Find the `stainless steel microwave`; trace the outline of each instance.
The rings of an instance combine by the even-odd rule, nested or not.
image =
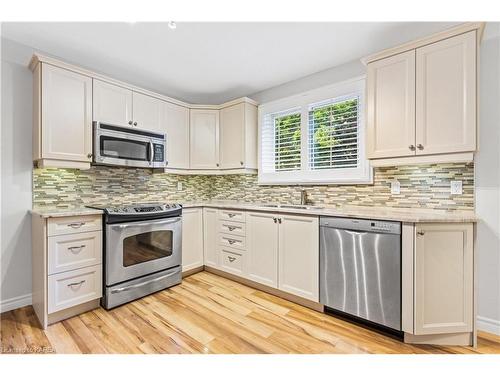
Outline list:
[[[163,168],[167,166],[166,155],[166,134],[158,132],[141,129],[98,122],[93,122],[93,163],[101,165],[110,165],[131,167],[154,168]]]

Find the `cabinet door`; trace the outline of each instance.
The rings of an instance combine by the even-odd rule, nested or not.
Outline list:
[[[189,208],[183,209],[182,216],[182,271],[184,272],[203,265],[203,217],[202,208]]]
[[[218,258],[217,254],[218,240],[218,210],[214,208],[203,208],[204,232],[204,241],[203,245],[204,253],[204,264],[211,267],[218,268]]]
[[[190,167],[193,169],[219,169],[219,110],[190,110]]]
[[[93,120],[96,121],[117,125],[128,126],[132,124],[132,91],[112,84],[94,79],[93,82]]]
[[[133,117],[134,125],[140,128],[148,130],[159,131],[162,115],[162,101],[158,99],[142,94],[133,91]]]
[[[367,71],[367,155],[369,159],[392,157],[410,156],[415,154],[415,51],[413,50],[368,64]]]
[[[166,132],[167,136],[167,145],[166,150],[168,165],[169,168],[184,169],[189,169],[189,109],[181,106],[166,102],[164,102],[162,106],[163,110],[162,120],[160,126],[160,130]]]
[[[278,232],[277,215],[268,213],[252,212],[247,212],[246,228],[247,252],[248,261],[247,262],[248,278],[254,281],[276,288],[278,285]]]
[[[279,227],[279,281],[278,285],[279,289],[316,302],[319,302],[319,226],[318,217],[293,215],[281,215]]]
[[[415,334],[433,334],[467,332],[472,331],[473,279],[473,231],[472,224],[417,224],[416,229],[415,270]]]
[[[47,64],[42,64],[42,95],[41,106],[42,113],[41,120],[42,126],[41,137],[41,158],[90,162],[89,156],[92,151],[92,78]]]
[[[242,168],[245,164],[245,103],[241,103],[230,107],[224,108],[220,111],[220,165],[221,169],[227,169]]]
[[[416,133],[417,155],[473,151],[476,149],[476,31],[471,32],[428,45],[417,50],[416,65],[417,76],[416,91]]]

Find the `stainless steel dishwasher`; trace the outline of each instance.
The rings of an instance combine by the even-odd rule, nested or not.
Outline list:
[[[333,310],[366,320],[394,330],[401,331],[401,223],[395,222],[329,217],[320,217],[320,303]]]

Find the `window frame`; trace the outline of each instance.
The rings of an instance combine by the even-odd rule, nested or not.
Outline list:
[[[366,158],[365,141],[366,128],[365,119],[365,91],[366,79],[364,75],[356,78],[326,86],[260,105],[258,111],[258,184],[264,185],[297,184],[301,185],[344,184],[373,184],[373,169]],[[309,108],[332,99],[348,96],[354,94],[358,95],[358,157],[359,162],[357,168],[319,169],[313,170],[309,169]],[[279,112],[283,112],[300,107],[301,119],[301,170],[264,172],[262,156],[262,129],[265,117]]]

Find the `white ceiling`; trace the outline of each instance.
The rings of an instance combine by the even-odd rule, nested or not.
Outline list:
[[[38,50],[121,80],[192,103],[216,104],[239,97],[249,95],[359,58],[382,49],[453,26],[456,23],[338,23],[190,23],[178,22],[176,30],[171,30],[166,23],[2,23],[2,36],[32,47]]]

